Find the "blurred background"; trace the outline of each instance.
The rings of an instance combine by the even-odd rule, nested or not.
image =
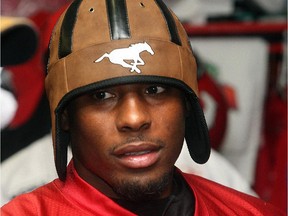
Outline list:
[[[261,198],[287,211],[287,0],[164,0],[182,22],[188,34],[198,65],[198,75],[201,104],[204,110],[209,129],[213,151],[209,163],[201,166],[193,163],[184,147],[177,164],[183,171],[195,173],[234,188]],[[31,190],[55,178],[56,174],[53,161],[53,153],[50,130],[50,118],[48,105],[44,89],[44,83],[50,35],[59,16],[69,3],[69,0],[1,0],[1,168],[1,206],[18,194]],[[10,22],[3,22],[6,16],[10,17]]]

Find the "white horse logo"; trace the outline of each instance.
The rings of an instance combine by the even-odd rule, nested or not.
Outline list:
[[[150,53],[152,55],[154,55],[154,52],[150,46],[150,45],[145,42],[142,43],[132,44],[127,48],[124,48],[116,49],[109,53],[106,53],[96,60],[95,59],[94,63],[102,61],[105,57],[109,58],[110,62],[114,64],[118,64],[122,66],[123,67],[132,69],[129,71],[133,72],[136,71],[137,73],[141,73],[140,69],[136,67],[139,65],[143,65],[145,64],[143,60],[141,59],[140,54],[141,52],[146,51]],[[131,61],[131,63],[127,63],[126,61]]]

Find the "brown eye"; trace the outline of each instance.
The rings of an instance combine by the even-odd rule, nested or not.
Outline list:
[[[146,90],[146,93],[149,94],[157,94],[161,93],[165,91],[165,87],[159,86],[155,86],[157,85],[153,86],[149,86]]]
[[[96,100],[104,100],[114,97],[114,95],[108,92],[102,91],[96,91],[98,92],[94,92],[92,95],[92,97]]]

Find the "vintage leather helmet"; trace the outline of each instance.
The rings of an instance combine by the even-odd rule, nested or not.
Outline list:
[[[179,20],[161,0],[75,0],[60,17],[53,31],[50,44],[50,56],[47,69],[48,73],[45,81],[46,89],[50,105],[52,121],[52,129],[56,168],[60,179],[65,181],[67,161],[67,150],[69,142],[69,134],[60,128],[61,114],[69,102],[80,95],[96,89],[100,89],[117,84],[140,83],[156,83],[168,85],[181,89],[185,94],[191,106],[191,113],[186,119],[186,130],[185,137],[191,157],[198,163],[204,163],[208,160],[210,153],[209,135],[205,119],[197,97],[198,92],[197,81],[197,67],[187,35]]]

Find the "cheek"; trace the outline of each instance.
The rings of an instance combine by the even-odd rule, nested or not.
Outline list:
[[[162,129],[158,132],[162,134],[157,135],[161,137],[162,137],[167,145],[168,157],[172,157],[171,158],[172,161],[177,158],[180,153],[183,144],[185,133],[185,111],[183,107],[180,103],[179,105],[167,107],[167,109],[161,111],[161,113],[155,114],[156,118],[158,121],[156,128],[160,128]],[[165,115],[162,114],[165,113]]]
[[[71,138],[72,142],[71,143],[72,149],[74,156],[81,160],[81,161],[85,161],[90,162],[88,161],[94,160],[104,154],[108,150],[104,150],[108,147],[104,145],[109,142],[104,138],[108,136],[107,135],[109,130],[108,126],[103,123],[107,122],[106,118],[101,118],[96,116],[84,114],[77,117],[79,118],[74,120],[76,120],[70,130]],[[102,151],[102,154],[98,153]]]
[[[75,135],[74,139],[84,139],[87,141],[92,142],[100,139],[107,133],[109,133],[106,131],[111,131],[111,124],[108,123],[111,122],[110,116],[108,115],[103,114],[91,111],[92,110],[83,110],[82,112],[77,114],[77,118],[75,118],[72,125],[72,129],[71,133]]]
[[[171,134],[172,132],[173,136],[184,136],[185,126],[185,111],[181,103],[176,103],[176,105],[167,107],[166,109],[161,111],[158,116],[161,116],[161,120],[163,125],[165,126],[168,133]],[[162,114],[165,113],[165,115]]]

